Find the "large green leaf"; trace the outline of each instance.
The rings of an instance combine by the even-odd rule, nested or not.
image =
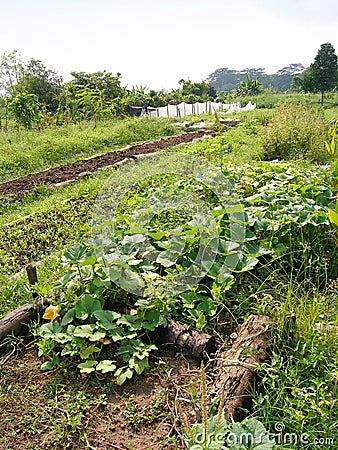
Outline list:
[[[64,316],[61,322],[61,326],[66,326],[72,322],[75,314],[75,308],[70,308]]]
[[[88,338],[92,337],[96,326],[95,324],[84,324],[86,325],[82,325],[75,327],[73,334],[76,337],[84,338]]]
[[[120,287],[128,291],[134,291],[139,289],[143,289],[145,286],[145,284],[143,280],[140,275],[130,269],[125,269],[124,268],[122,276],[123,275],[118,281]]]
[[[229,438],[228,436],[229,441],[231,436],[232,444],[230,448],[232,450],[246,448],[244,449],[261,450],[271,450],[275,448],[275,441],[271,439],[267,431],[262,423],[256,419],[250,418],[238,423],[235,422],[231,424],[231,433]]]
[[[132,356],[129,360],[129,367],[134,370],[139,375],[146,370],[149,366],[149,362],[147,358],[140,359],[134,356]]]
[[[101,349],[94,344],[93,344],[87,347],[82,351],[80,355],[82,359],[86,359],[93,354],[99,352],[100,350]]]
[[[120,385],[124,384],[124,383],[127,379],[131,379],[133,377],[134,371],[130,368],[127,366],[126,366],[116,370],[114,375],[115,375],[117,382]]]
[[[111,360],[103,360],[99,362],[99,363],[96,367],[96,371],[99,371],[103,373],[113,372],[116,368],[116,367]]]
[[[97,325],[106,330],[114,330],[116,327],[116,320],[120,318],[121,314],[113,311],[107,310],[98,310],[93,313],[97,320]]]
[[[68,248],[68,249],[64,254],[62,259],[65,262],[79,263],[85,261],[87,258],[88,247],[85,245],[79,243],[75,243],[75,244]]]
[[[98,362],[95,360],[88,360],[88,361],[78,364],[78,368],[80,368],[80,372],[88,374],[95,371],[95,366],[96,366]]]
[[[155,261],[165,267],[170,267],[175,264],[177,260],[180,255],[178,252],[173,251],[170,249],[160,252]]]
[[[86,294],[77,304],[75,307],[75,314],[78,319],[85,320],[87,319],[89,315],[98,310],[102,310],[101,302],[92,296],[88,294]]]

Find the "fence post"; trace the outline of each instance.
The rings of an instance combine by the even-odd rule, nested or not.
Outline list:
[[[32,265],[28,265],[26,268],[27,276],[28,276],[29,284],[33,286],[34,285],[37,283],[38,283],[38,279],[36,267]],[[32,294],[33,299],[38,297],[38,293],[33,291]]]

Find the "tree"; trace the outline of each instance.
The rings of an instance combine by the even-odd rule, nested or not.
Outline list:
[[[295,78],[299,78],[306,68],[300,63],[293,63],[288,65],[277,71],[276,75],[271,75],[271,83],[274,87],[280,91],[286,91],[290,89],[290,87],[292,91],[293,89],[297,90],[297,82],[294,82]]]
[[[248,76],[252,80],[258,79],[263,88],[272,88],[280,91],[284,91],[290,88],[293,78],[304,70],[304,67],[299,63],[293,63],[279,70],[274,74],[266,74],[264,68],[247,68],[239,71],[226,68],[218,69],[208,76],[207,80],[217,91],[226,92],[230,92],[236,89],[243,80],[245,82]]]
[[[16,49],[9,53],[6,52],[2,55],[0,63],[0,89],[3,95],[10,98],[14,95],[14,89],[17,84],[22,77],[24,72],[24,64],[22,60],[20,52]]]
[[[70,72],[74,79],[65,84],[65,95],[68,105],[71,105],[73,110],[72,114],[73,119],[77,118],[89,120],[93,119],[95,120],[106,115],[118,114],[121,100],[127,90],[121,86],[120,73],[114,74],[105,71],[92,73],[78,72]]]
[[[40,104],[44,105],[49,112],[55,113],[59,105],[59,98],[63,89],[63,79],[55,71],[46,67],[41,61],[31,58],[24,68],[23,75],[14,88],[15,94],[24,93],[28,93],[37,96]]]
[[[183,101],[186,101],[192,103],[198,101],[207,101],[216,98],[217,94],[215,89],[210,83],[206,81],[196,82],[192,82],[189,80],[180,79],[179,82],[181,88],[178,90],[181,96]]]
[[[305,72],[301,82],[302,87],[305,92],[321,92],[321,103],[323,106],[324,98],[324,93],[333,89],[337,86],[338,76],[338,67],[337,56],[333,47],[330,43],[322,44],[316,56],[314,61]]]
[[[78,92],[83,92],[84,88],[99,91],[110,100],[123,96],[125,89],[121,85],[121,73],[114,74],[104,71],[101,72],[90,73],[80,72],[70,72],[74,79],[67,83],[66,87],[69,93],[75,98]]]

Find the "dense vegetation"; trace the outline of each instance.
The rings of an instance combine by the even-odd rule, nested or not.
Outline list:
[[[20,382],[10,375],[24,365],[15,358],[25,358],[25,343],[13,337],[7,343],[12,352],[0,361],[4,374],[0,384],[0,404],[14,411],[1,427],[11,432],[0,435],[0,444],[22,448],[94,448],[91,438],[99,424],[86,420],[90,410],[102,428],[115,429],[104,421],[112,407],[105,397],[120,385],[127,391],[149,374],[166,383],[171,379],[171,368],[160,367],[161,352],[152,341],[152,332],[173,317],[196,329],[214,334],[219,345],[229,346],[229,334],[252,313],[266,314],[273,318],[271,358],[258,368],[257,384],[251,389],[252,406],[244,411],[248,418],[241,424],[229,424],[201,399],[196,382],[181,390],[177,383],[175,395],[157,399],[150,412],[138,412],[131,394],[123,412],[130,427],[154,423],[159,419],[176,423],[163,446],[203,449],[223,447],[212,441],[193,448],[206,422],[211,429],[232,437],[244,430],[273,433],[274,442],[264,442],[265,448],[290,448],[289,436],[297,436],[291,448],[336,448],[337,422],[337,319],[338,315],[337,268],[338,193],[337,110],[319,107],[320,94],[279,95],[261,90],[255,80],[246,77],[235,91],[249,96],[255,89],[256,97],[242,97],[274,106],[236,114],[239,122],[236,128],[224,129],[218,113],[192,118],[190,124],[201,119],[219,132],[215,137],[176,147],[124,166],[107,168],[68,185],[52,189],[42,185],[26,196],[1,196],[0,307],[2,315],[31,299],[32,290],[52,300],[43,323],[32,326],[34,348],[38,348],[42,373],[35,367],[25,368],[41,390],[38,402],[32,381],[24,387],[31,405],[22,410],[14,394],[20,395]],[[7,88],[12,90],[12,97],[3,97],[1,141],[0,181],[117,149],[131,143],[181,133],[181,121],[118,117],[130,100],[144,102],[142,87],[128,93],[120,86],[120,76],[105,73],[87,74],[73,72],[74,80],[65,88],[58,76],[33,59],[23,68],[17,61],[18,77],[7,77]],[[207,82],[193,83],[182,80],[179,92],[169,94],[177,101],[190,95],[197,99],[215,95]],[[38,263],[39,284],[28,286],[24,269],[27,263]],[[181,404],[193,406],[202,423],[188,423]],[[212,370],[213,360],[197,374],[205,396],[207,371]],[[43,111],[39,94],[51,105]],[[7,64],[13,63],[16,53],[7,56]],[[113,204],[103,202],[108,192]],[[107,207],[114,213],[105,221]],[[40,76],[48,84],[36,84]],[[40,405],[49,413],[39,414]],[[61,103],[52,103],[59,94]],[[192,269],[187,283],[186,270]]]
[[[72,81],[64,83],[61,77],[52,69],[47,68],[41,61],[32,58],[25,63],[17,50],[4,54],[0,61],[0,129],[7,129],[13,126],[31,129],[80,122],[84,120],[99,120],[125,116],[131,111],[131,106],[145,107],[155,107],[179,103],[183,101],[190,103],[199,101],[218,100],[228,103],[248,95],[257,95],[267,89],[273,92],[284,92],[288,90],[303,92],[321,92],[321,103],[325,102],[323,93],[336,90],[337,86],[337,57],[331,43],[322,44],[313,64],[305,70],[301,64],[292,64],[280,70],[274,75],[267,75],[262,68],[237,71],[226,68],[218,69],[204,81],[198,82],[183,79],[179,81],[180,87],[169,92],[150,90],[142,86],[134,86],[130,89],[121,85],[121,73],[113,74],[105,71],[90,73],[72,71]]]
[[[262,87],[269,88],[280,91],[285,91],[290,89],[292,84],[293,78],[302,74],[305,68],[302,64],[296,63],[298,64],[292,64],[277,71],[276,74],[266,74],[265,69],[263,68],[255,68],[239,70],[235,70],[227,68],[221,68],[216,70],[208,76],[207,80],[217,91],[228,92],[236,90],[240,82],[244,81],[248,77],[252,79],[258,79]]]

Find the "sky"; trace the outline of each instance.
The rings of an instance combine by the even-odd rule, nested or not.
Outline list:
[[[0,56],[15,49],[20,50],[24,62],[31,58],[42,61],[44,65],[55,70],[66,81],[72,79],[70,72],[74,71],[91,73],[105,70],[114,74],[121,73],[122,86],[141,86],[157,90],[164,89],[169,91],[178,87],[178,82],[181,78],[195,82],[204,80],[217,69],[227,67],[234,70],[263,67],[269,75],[292,63],[300,63],[307,67],[312,63],[321,45],[330,42],[338,53],[338,0],[122,0],[12,0],[1,2]]]

